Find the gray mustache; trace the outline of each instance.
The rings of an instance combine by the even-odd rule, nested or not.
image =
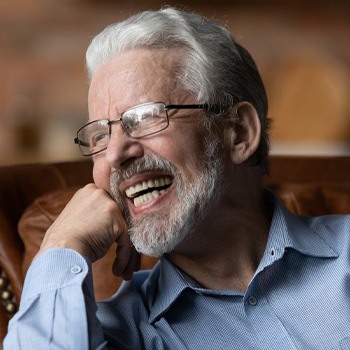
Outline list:
[[[115,170],[111,175],[111,182],[113,177],[114,184],[118,185],[123,181],[130,178],[135,175],[141,173],[151,171],[160,171],[165,172],[170,175],[175,176],[178,172],[177,168],[171,163],[163,158],[159,156],[151,155],[146,155],[143,157],[135,160],[131,163],[124,169]]]

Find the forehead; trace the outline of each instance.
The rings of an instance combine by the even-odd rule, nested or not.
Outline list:
[[[178,84],[177,74],[179,69],[180,54],[171,50],[157,49],[135,49],[117,55],[100,67],[95,73],[92,78],[89,91],[89,109],[90,119],[94,119],[107,116],[112,117],[130,107],[147,102],[161,101],[167,103],[173,103],[182,99],[185,92]]]

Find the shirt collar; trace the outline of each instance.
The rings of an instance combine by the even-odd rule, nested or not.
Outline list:
[[[297,216],[288,211],[279,201],[276,197],[274,200],[274,213],[272,221],[268,240],[265,252],[271,252],[272,249],[278,249],[284,252],[286,248],[291,248],[303,254],[315,257],[326,258],[333,258],[338,256],[338,255],[331,246],[322,239],[309,225],[310,218],[306,217]]]
[[[152,272],[144,287],[148,300],[150,311],[149,321],[152,323],[162,314],[167,311],[185,289],[191,287],[183,274],[169,261],[163,257]]]

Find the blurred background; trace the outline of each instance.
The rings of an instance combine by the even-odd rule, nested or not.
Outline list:
[[[131,0],[20,0],[15,1],[0,1],[0,165],[23,163],[64,161],[79,159],[80,155],[73,141],[76,131],[87,119],[87,86],[85,68],[85,51],[92,37],[109,24],[145,9],[156,9],[165,4],[173,5],[202,13],[226,23],[236,38],[251,52],[259,68],[267,89],[270,104],[269,113],[274,122],[271,134],[272,154],[350,155],[350,2],[346,0],[313,1],[309,0],[248,0],[184,1]]]

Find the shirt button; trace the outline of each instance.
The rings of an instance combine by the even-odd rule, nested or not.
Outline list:
[[[76,265],[72,267],[71,266],[70,272],[73,274],[79,274],[82,270],[82,268],[80,266]]]
[[[254,296],[250,296],[248,299],[248,303],[253,306],[257,305],[257,300]]]

